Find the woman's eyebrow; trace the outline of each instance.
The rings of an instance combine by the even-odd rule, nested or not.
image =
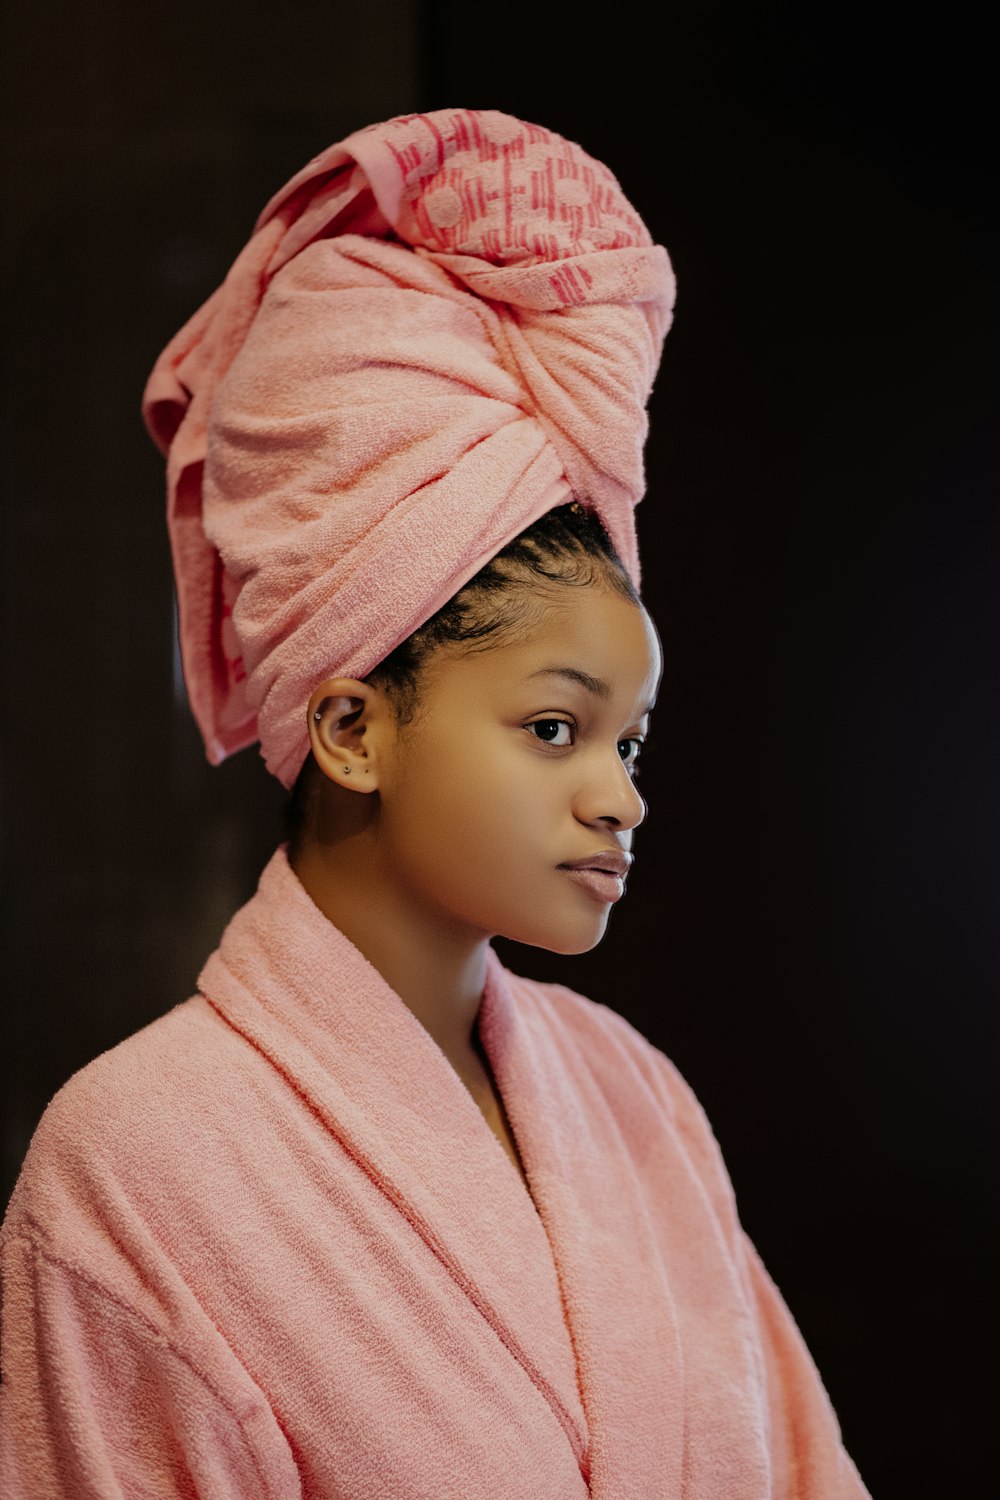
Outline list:
[[[555,665],[539,669],[529,675],[529,680],[541,676],[560,676],[581,686],[591,694],[605,701],[609,701],[613,695],[612,687],[606,680],[595,676],[581,669],[570,666]],[[651,713],[655,703],[651,703],[644,709],[644,715]]]
[[[603,700],[609,700],[612,696],[612,688],[608,682],[580,669],[569,666],[550,666],[537,670],[529,675],[529,679],[541,676],[561,676],[581,686],[591,694]]]

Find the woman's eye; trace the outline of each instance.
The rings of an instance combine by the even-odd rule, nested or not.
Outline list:
[[[547,743],[562,747],[570,745],[572,741],[573,725],[568,721],[556,719],[546,719],[533,722],[527,726],[530,732]]]
[[[635,767],[642,747],[643,741],[635,736],[618,741],[618,751],[624,763],[630,770]]]

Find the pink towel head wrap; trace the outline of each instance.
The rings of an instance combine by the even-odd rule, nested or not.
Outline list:
[[[311,690],[327,675],[365,676],[509,541],[552,507],[575,498],[596,510],[636,584],[639,564],[632,510],[642,494],[647,402],[673,307],[674,283],[667,252],[652,239],[607,168],[555,134],[494,111],[444,110],[372,126],[319,154],[270,200],[224,282],[164,349],[144,390],[143,418],[167,458],[168,522],[177,585],[182,659],[191,705],[213,764],[258,739],[268,768],[290,788],[309,752],[306,707]]]

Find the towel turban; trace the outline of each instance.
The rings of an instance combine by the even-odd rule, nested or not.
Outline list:
[[[636,585],[639,569],[633,510],[642,493],[646,407],[673,308],[672,268],[606,167],[548,130],[494,111],[444,110],[368,127],[318,155],[269,201],[223,283],[164,349],[151,374],[142,400],[146,426],[167,458],[168,523],[177,589],[181,654],[189,699],[212,764],[259,739],[268,769],[290,788],[309,752],[306,703],[326,675],[365,676],[515,536],[554,506],[576,499],[597,512]]]

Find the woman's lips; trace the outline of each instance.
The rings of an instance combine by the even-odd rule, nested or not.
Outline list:
[[[592,868],[576,868],[561,866],[562,871],[593,898],[604,903],[616,903],[624,894],[625,886],[623,878],[613,872]]]
[[[617,902],[624,895],[624,880],[633,861],[632,853],[616,845],[589,854],[575,861],[567,862],[559,867],[593,898],[605,904]]]

